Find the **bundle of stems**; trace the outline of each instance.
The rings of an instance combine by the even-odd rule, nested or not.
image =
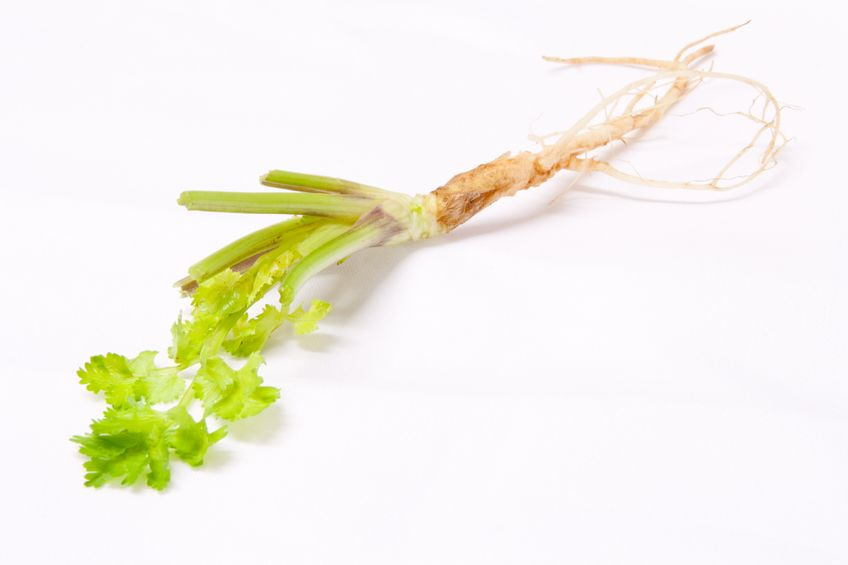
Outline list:
[[[186,209],[215,212],[288,215],[293,217],[246,235],[189,267],[187,276],[176,284],[192,301],[191,317],[178,319],[172,328],[173,344],[167,351],[172,363],[157,367],[154,351],[144,351],[133,359],[114,354],[93,357],[79,372],[81,382],[92,392],[104,394],[109,406],[102,418],[92,423],[90,434],[73,437],[86,457],[86,485],[99,486],[114,478],[130,485],[144,474],[149,485],[160,490],[169,483],[171,455],[198,466],[209,447],[225,435],[227,422],[258,414],[278,398],[278,389],[264,385],[258,374],[262,350],[272,332],[288,322],[298,334],[312,331],[331,306],[316,300],[306,309],[293,306],[298,292],[312,276],[365,248],[400,244],[447,234],[497,200],[545,182],[560,171],[601,172],[626,181],[654,187],[723,191],[742,185],[772,166],[786,141],[780,129],[781,107],[765,85],[743,76],[695,68],[695,64],[713,51],[713,45],[703,45],[711,38],[735,30],[739,25],[707,36],[685,46],[671,60],[595,57],[545,59],[562,64],[635,64],[652,70],[650,75],[626,85],[604,99],[550,143],[541,137],[539,150],[504,155],[457,175],[428,194],[412,196],[338,178],[276,170],[261,177],[262,184],[277,190],[266,193],[187,191],[178,200]],[[677,182],[644,178],[620,171],[598,156],[599,151],[653,125],[705,79],[731,80],[752,87],[763,101],[762,112],[738,112],[758,126],[752,139],[707,180]],[[757,166],[744,176],[728,178],[728,172],[742,157],[758,149]],[[256,314],[254,306],[275,288],[279,296]],[[238,368],[233,368],[234,358],[248,359]],[[193,406],[201,409],[200,417],[192,416]]]

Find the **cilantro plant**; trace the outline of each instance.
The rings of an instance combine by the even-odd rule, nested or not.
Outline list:
[[[103,395],[108,407],[91,425],[89,433],[73,437],[85,457],[86,485],[101,486],[112,479],[128,486],[143,478],[154,489],[164,489],[170,481],[170,463],[174,457],[194,466],[201,465],[208,449],[227,435],[227,423],[257,415],[280,398],[280,390],[264,384],[258,372],[263,360],[261,353],[271,334],[286,323],[297,333],[310,333],[330,310],[330,304],[316,300],[306,307],[295,303],[297,293],[312,276],[364,248],[409,242],[448,233],[500,198],[540,184],[562,170],[603,172],[623,180],[664,188],[676,187],[721,190],[744,184],[771,166],[785,139],[780,130],[780,105],[764,85],[742,76],[692,68],[697,61],[712,52],[713,46],[700,43],[733,27],[685,46],[673,60],[610,58],[550,59],[564,63],[619,63],[653,68],[653,74],[627,85],[605,99],[549,144],[544,136],[539,150],[508,154],[451,178],[446,184],[425,195],[410,196],[335,178],[272,170],[261,180],[266,186],[287,191],[249,193],[189,191],[182,194],[178,202],[190,210],[235,213],[283,214],[294,216],[245,236],[189,267],[189,276],[177,283],[184,293],[191,296],[191,314],[174,322],[168,364],[156,365],[157,351],[144,351],[131,358],[111,353],[91,358],[78,373],[81,383],[91,392]],[[659,181],[627,174],[601,158],[599,151],[655,124],[669,109],[705,79],[738,81],[757,90],[762,110],[737,113],[757,126],[751,142],[733,156],[710,180],[682,182]],[[763,148],[754,171],[744,175],[730,175],[731,167],[753,147]],[[275,298],[261,309],[257,303],[268,294]]]

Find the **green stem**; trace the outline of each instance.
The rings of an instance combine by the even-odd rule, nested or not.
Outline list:
[[[291,240],[311,232],[321,220],[313,217],[291,219],[275,224],[248,234],[213,253],[189,267],[188,271],[194,281],[199,283],[227,268],[235,265],[251,257],[274,248],[282,242]]]
[[[373,216],[339,236],[318,247],[298,262],[287,274],[281,285],[281,296],[283,304],[290,304],[297,292],[308,279],[324,269],[344,259],[350,255],[362,249],[380,244],[396,234],[399,227],[393,219],[381,214]]]
[[[356,218],[374,207],[375,203],[371,200],[357,197],[326,194],[255,193],[202,191],[186,191],[181,194],[178,203],[191,210],[237,213],[265,213],[307,215],[311,216],[345,218]]]
[[[260,179],[263,184],[270,187],[282,188],[304,192],[325,192],[381,198],[388,196],[392,193],[379,188],[342,179],[330,177],[278,170],[272,170]]]

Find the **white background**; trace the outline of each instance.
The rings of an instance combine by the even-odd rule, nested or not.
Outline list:
[[[0,560],[4,563],[651,563],[848,563],[848,400],[845,131],[843,19],[814,5],[762,3],[429,2],[416,7],[356,2],[3,2],[0,6],[0,106],[2,329]],[[656,202],[655,193],[590,175],[551,205],[574,178],[564,173],[543,187],[500,202],[446,238],[424,244],[363,252],[311,285],[306,294],[332,300],[336,308],[317,333],[298,340],[282,334],[267,351],[266,380],[284,391],[280,405],[234,428],[198,471],[176,462],[169,490],[82,487],[82,460],[67,437],[84,431],[104,404],[77,384],[74,370],[93,354],[167,347],[170,326],[182,303],[170,285],[195,259],[272,219],[184,212],[174,201],[186,188],[256,190],[258,176],[273,167],[329,174],[411,193],[432,190],[453,175],[510,150],[527,146],[528,133],[567,127],[606,92],[643,75],[640,70],[591,67],[565,70],[541,61],[540,54],[670,57],[689,40],[750,18],[753,24],[718,41],[715,69],[752,75],[787,103],[786,132],[793,138],[778,167],[756,181],[753,193],[717,204]],[[649,152],[685,175],[698,137],[679,120],[665,131],[689,135]]]

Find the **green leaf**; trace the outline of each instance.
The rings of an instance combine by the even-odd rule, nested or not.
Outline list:
[[[80,382],[89,390],[95,393],[103,392],[108,403],[113,406],[119,407],[132,400],[144,399],[154,404],[176,400],[182,393],[186,384],[178,375],[178,369],[174,367],[157,368],[154,363],[156,351],[143,351],[136,358],[129,360],[123,356],[112,353],[102,356],[95,356],[78,371]]]
[[[249,290],[246,289],[242,275],[230,269],[226,269],[200,284],[192,297],[192,319],[184,319],[181,315],[172,327],[173,344],[169,351],[169,355],[182,366],[187,366],[195,362],[207,348],[213,354],[233,323],[237,320],[249,306]]]
[[[104,413],[103,418],[92,423],[90,434],[83,436],[76,436],[71,439],[80,445],[80,453],[90,458],[83,464],[87,472],[85,485],[99,487],[111,480],[120,480],[123,485],[134,484],[144,473],[148,485],[158,490],[164,489],[170,481],[170,459],[172,451],[179,458],[193,466],[201,465],[209,447],[226,435],[226,428],[220,428],[209,434],[205,418],[195,422],[183,407],[179,406],[165,412],[158,411],[145,404],[131,404],[118,408],[110,408]]]
[[[317,329],[317,323],[322,319],[330,312],[332,307],[330,303],[320,300],[313,300],[308,310],[304,311],[302,307],[298,307],[298,309],[288,314],[287,319],[293,324],[295,333],[299,335],[311,333]]]
[[[168,442],[178,457],[192,466],[198,466],[202,464],[208,448],[213,444],[226,436],[227,431],[224,426],[209,434],[205,418],[195,422],[184,408],[176,407],[166,413],[177,426],[169,431]]]
[[[261,351],[273,331],[285,321],[285,316],[280,309],[270,305],[266,305],[262,312],[255,317],[249,318],[246,313],[233,328],[228,338],[224,343],[224,348],[231,354],[237,357],[246,357],[251,354]]]
[[[185,390],[185,381],[179,376],[177,367],[156,368],[154,361],[157,351],[144,351],[128,363],[130,371],[136,378],[135,390],[137,398],[146,398],[151,404],[170,402],[178,399]]]
[[[77,436],[71,439],[80,445],[80,452],[90,458],[83,466],[87,469],[85,485],[98,487],[113,479],[120,479],[123,485],[133,484],[147,470],[147,485],[160,490],[166,486],[170,478],[168,451],[165,434],[171,423],[165,415],[145,405],[128,405],[124,407],[107,409],[101,420],[94,421],[91,425],[91,434],[84,436]]]
[[[125,357],[112,353],[102,356],[94,356],[77,373],[81,384],[94,394],[103,392],[108,403],[115,406],[123,405],[133,394],[134,379],[130,371]]]
[[[198,371],[193,383],[194,391],[203,404],[207,414],[214,414],[223,419],[232,421],[249,417],[258,414],[279,398],[279,389],[262,385],[263,379],[256,373],[263,360],[260,354],[252,353],[246,363],[238,370],[233,369],[218,356],[205,360]]]
[[[246,273],[246,277],[252,277],[252,282],[249,297],[251,304],[266,294],[268,290],[280,281],[289,267],[299,258],[300,254],[291,250],[287,250],[281,253],[270,253],[262,256],[256,262]]]

